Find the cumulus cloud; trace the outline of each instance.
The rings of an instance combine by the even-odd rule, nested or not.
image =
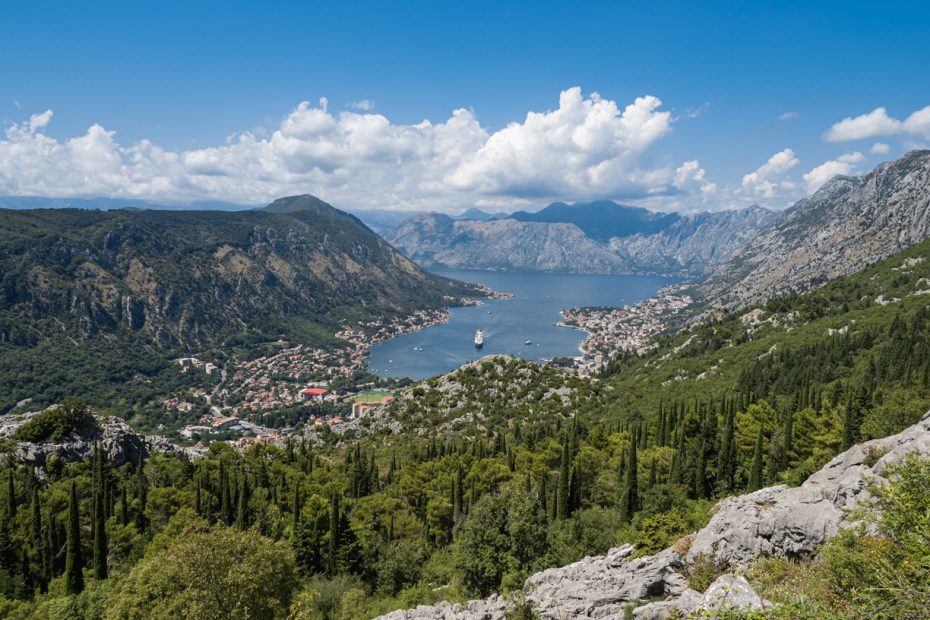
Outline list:
[[[884,155],[890,153],[890,147],[887,143],[877,142],[870,147],[870,152],[874,154]]]
[[[489,137],[484,145],[448,174],[445,180],[455,188],[489,194],[522,195],[537,193],[541,195],[643,195],[667,185],[669,174],[642,168],[639,156],[671,130],[671,114],[660,110],[661,101],[653,96],[640,97],[621,111],[616,103],[602,98],[595,93],[585,98],[578,87],[561,92],[558,109],[542,113],[530,112],[522,123],[512,123]]]
[[[673,119],[657,97],[644,96],[623,107],[594,93],[586,96],[579,87],[562,91],[557,109],[532,113],[494,133],[483,128],[473,110],[457,109],[445,121],[398,124],[359,105],[356,111],[331,112],[325,97],[316,105],[302,101],[270,133],[248,132],[233,135],[222,145],[186,151],[166,150],[148,140],[121,146],[113,132],[95,124],[83,135],[61,141],[43,133],[53,116],[50,110],[8,127],[0,144],[0,194],[60,196],[104,195],[180,202],[207,198],[245,203],[264,202],[283,195],[310,192],[343,207],[426,209],[456,209],[477,204],[525,206],[527,200],[549,199],[628,198],[714,191],[696,160],[679,166],[652,163],[650,149],[671,131]]]
[[[868,113],[853,117],[848,117],[833,125],[825,135],[825,139],[832,142],[840,142],[900,134],[930,138],[930,105],[914,112],[903,121],[889,116],[884,107],[879,107]]]
[[[705,180],[706,172],[700,165],[699,160],[691,160],[685,162],[676,170],[673,183],[675,187],[681,190],[686,190],[693,186],[697,186],[703,194],[711,194],[715,193],[717,188],[716,184]]]
[[[742,188],[751,194],[761,197],[768,198],[774,197],[779,188],[789,190],[793,188],[793,182],[784,175],[800,163],[792,149],[786,148],[770,157],[766,162],[754,171],[745,175],[742,180]]]
[[[374,100],[363,99],[350,103],[349,107],[353,109],[364,111],[369,111],[374,110],[375,106]]]
[[[834,160],[828,161],[812,169],[803,175],[803,179],[808,192],[813,193],[829,180],[837,175],[848,175],[853,172],[856,165],[865,159],[864,155],[857,151],[841,155]]]

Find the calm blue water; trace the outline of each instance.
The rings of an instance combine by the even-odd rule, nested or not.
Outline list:
[[[369,371],[386,377],[422,379],[450,371],[467,362],[490,354],[506,354],[537,361],[576,354],[586,334],[577,330],[555,326],[563,309],[584,306],[620,306],[633,303],[653,295],[661,287],[677,281],[669,278],[642,276],[609,276],[524,272],[495,272],[464,270],[434,270],[437,274],[463,281],[488,284],[493,290],[514,294],[512,299],[487,301],[482,306],[452,309],[449,322],[392,339],[372,347],[369,362]],[[475,331],[481,327],[486,333],[484,348],[476,349],[473,342]]]

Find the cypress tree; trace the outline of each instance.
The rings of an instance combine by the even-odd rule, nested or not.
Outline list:
[[[126,483],[124,482],[121,486],[120,511],[120,523],[124,526],[129,523],[128,501]]]
[[[33,489],[32,506],[32,514],[31,533],[34,544],[37,548],[40,544],[42,536],[41,525],[42,525],[41,508],[38,487],[34,485]]]
[[[718,479],[720,480],[722,488],[728,491],[732,489],[735,470],[735,450],[734,427],[734,412],[730,411],[725,415],[723,438],[721,442],[721,447],[718,456]]]
[[[637,445],[635,441],[631,441],[628,456],[628,460],[625,469],[625,477],[619,504],[620,519],[624,522],[629,522],[636,511],[638,507],[637,456]]]
[[[557,492],[557,508],[556,513],[557,519],[564,519],[569,516],[570,506],[570,477],[569,440],[567,436],[563,442],[559,476],[559,484]]]
[[[227,526],[232,524],[232,503],[230,493],[228,475],[222,461],[220,467],[221,514],[223,521]]]
[[[108,575],[107,566],[107,561],[108,547],[105,524],[105,512],[104,499],[102,494],[98,493],[95,500],[94,513],[94,578],[99,580],[106,579]]]
[[[334,576],[338,568],[338,559],[339,543],[340,503],[338,493],[333,492],[331,503],[329,530],[329,554],[327,571],[329,576]]]
[[[12,468],[8,470],[8,480],[7,503],[8,518],[11,519],[15,518],[17,511],[17,506],[14,481],[13,471]]]
[[[66,593],[70,595],[80,594],[84,590],[83,569],[83,561],[80,536],[79,509],[75,484],[72,480],[70,489],[69,510],[69,518],[67,534],[67,546],[65,568],[65,581]]]
[[[463,513],[463,473],[461,467],[457,468],[453,482],[453,518],[456,523],[460,519]]]
[[[247,478],[243,473],[240,480],[240,486],[238,494],[238,499],[236,525],[239,530],[245,530],[248,526],[249,521],[248,510],[248,500],[249,490]]]
[[[747,487],[747,491],[752,492],[761,488],[762,484],[763,460],[763,441],[764,437],[761,422],[760,424],[754,450],[751,470]]]
[[[147,502],[148,479],[146,478],[144,470],[144,462],[142,452],[140,451],[136,474],[136,490],[139,503],[139,508],[137,516],[137,520],[140,530],[145,529],[145,513]]]
[[[293,497],[292,512],[292,536],[294,540],[296,540],[301,527],[301,511],[300,492],[299,485],[295,484]]]
[[[17,558],[16,553],[9,529],[11,522],[6,518],[0,518],[0,568],[11,573],[16,569]]]
[[[195,499],[195,511],[198,516],[202,516],[201,479],[198,477],[197,481]]]
[[[540,483],[538,491],[538,498],[541,510],[547,517],[549,516],[548,501],[548,484],[549,474],[544,471],[540,479]]]
[[[791,459],[790,454],[793,448],[793,424],[794,412],[790,410],[786,413],[783,430],[782,469],[786,469],[789,467]]]

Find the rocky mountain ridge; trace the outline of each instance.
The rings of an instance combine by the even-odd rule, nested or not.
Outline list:
[[[721,501],[707,526],[657,554],[636,558],[630,545],[612,549],[604,556],[586,558],[568,566],[545,570],[530,577],[525,584],[526,599],[535,605],[543,620],[621,617],[629,606],[635,619],[656,620],[703,610],[712,613],[729,607],[758,608],[771,604],[761,599],[743,578],[729,574],[717,579],[703,594],[690,589],[683,572],[699,558],[714,558],[736,569],[764,555],[801,559],[810,558],[821,544],[854,521],[850,510],[868,496],[868,481],[881,480],[884,469],[912,452],[930,456],[930,411],[919,422],[896,435],[859,444],[835,457],[798,487],[776,486]],[[447,603],[391,612],[378,620],[503,620],[511,602],[496,594],[489,598],[458,605]]]
[[[881,164],[869,173],[856,177],[836,176],[808,198],[800,201],[786,211],[784,217],[718,266],[698,288],[699,297],[714,306],[733,308],[816,287],[831,279],[857,271],[869,264],[893,254],[930,236],[930,150],[910,152],[897,161]]]
[[[679,216],[657,216],[647,221],[604,228],[625,231],[621,237],[594,233],[592,216],[579,219],[578,223],[567,221],[548,221],[558,217],[571,220],[566,214],[574,207],[562,206],[541,219],[529,219],[529,215],[487,221],[457,220],[442,214],[431,213],[415,215],[387,234],[386,239],[415,262],[428,267],[466,268],[496,270],[537,270],[574,273],[615,274],[699,275],[728,257],[756,234],[778,220],[779,214],[755,206],[742,210]]]
[[[78,342],[102,333],[118,337],[121,331],[135,333],[159,349],[185,349],[223,345],[232,338],[276,338],[303,326],[321,326],[334,333],[343,318],[367,319],[447,306],[470,288],[427,273],[401,255],[353,217],[311,196],[297,196],[278,200],[265,208],[238,212],[126,210],[103,211],[71,209],[0,210],[0,341],[31,347],[47,333],[62,330]]]
[[[206,449],[192,448],[181,448],[162,437],[137,434],[122,418],[93,414],[93,422],[69,433],[60,439],[35,442],[27,441],[17,441],[12,454],[17,461],[35,467],[40,471],[53,457],[63,463],[77,462],[91,457],[97,444],[111,465],[118,466],[128,462],[135,463],[139,461],[140,456],[146,458],[152,453],[158,452],[171,454],[180,458],[199,458]],[[17,430],[34,418],[59,406],[55,405],[47,409],[23,414],[12,414],[0,416],[0,439],[13,440]]]

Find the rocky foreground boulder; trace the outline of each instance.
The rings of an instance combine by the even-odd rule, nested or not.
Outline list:
[[[627,545],[609,550],[604,556],[586,558],[568,566],[550,569],[531,576],[526,583],[526,599],[534,603],[542,619],[621,618],[627,608],[633,606],[633,617],[642,620],[662,620],[675,612],[687,614],[700,610],[713,611],[729,607],[762,609],[772,604],[760,598],[744,578],[726,573],[702,593],[690,589],[684,574],[689,566],[701,557],[729,563],[733,570],[767,554],[801,560],[813,555],[818,546],[851,522],[850,510],[867,495],[869,481],[881,479],[886,467],[913,451],[930,456],[930,412],[917,423],[897,435],[857,445],[836,457],[797,488],[776,486],[721,501],[707,527],[655,555],[634,558],[634,547]],[[503,620],[509,603],[502,596],[496,596],[459,605],[447,603],[391,612],[378,620]]]
[[[37,467],[44,467],[51,457],[56,457],[65,463],[79,461],[91,456],[96,442],[112,465],[118,466],[128,462],[138,462],[140,455],[147,457],[150,453],[159,452],[172,454],[179,457],[196,458],[203,454],[200,450],[192,448],[181,448],[162,437],[137,434],[122,418],[93,414],[94,424],[88,424],[56,441],[33,442],[18,441],[14,450],[14,456],[23,463]],[[18,429],[32,418],[43,413],[38,411],[22,414],[0,416],[0,439],[12,439]]]

